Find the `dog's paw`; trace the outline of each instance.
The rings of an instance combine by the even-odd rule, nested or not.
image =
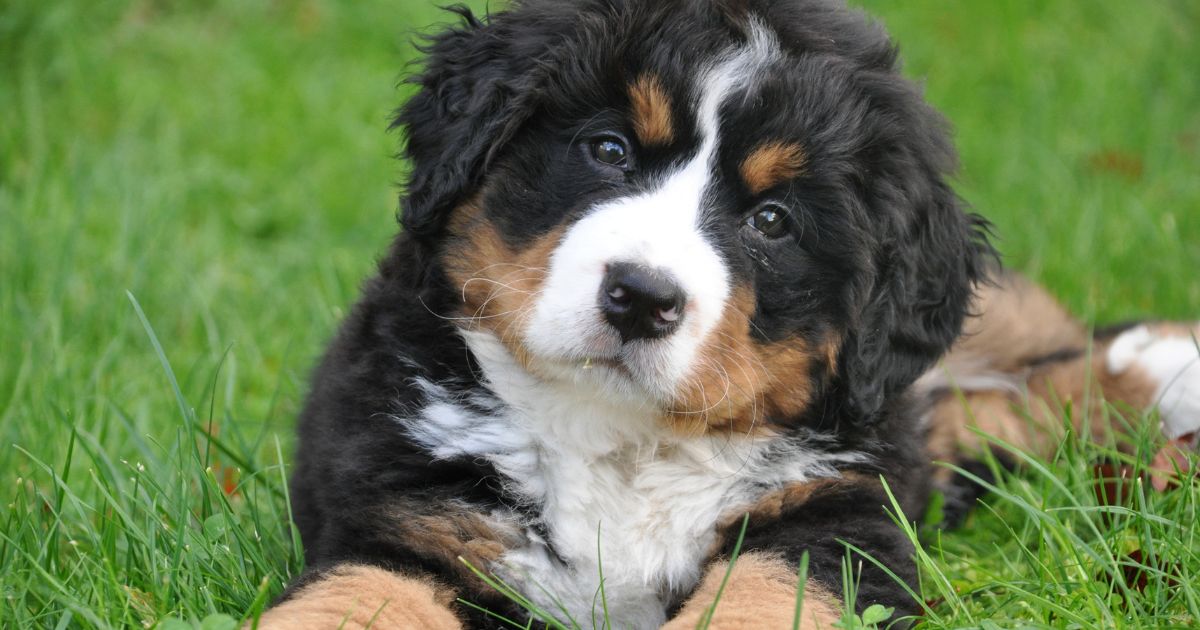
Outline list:
[[[1106,356],[1107,369],[1114,375],[1121,375],[1133,369],[1152,382],[1154,388],[1153,401],[1159,410],[1163,432],[1171,440],[1195,434],[1200,430],[1200,324],[1191,326],[1175,324],[1147,324],[1138,326],[1122,333],[1111,343]]]

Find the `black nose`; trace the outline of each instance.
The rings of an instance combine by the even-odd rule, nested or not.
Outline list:
[[[621,335],[623,342],[642,338],[651,339],[666,336],[678,328],[684,315],[685,295],[679,286],[666,274],[644,266],[630,263],[612,263],[608,267],[599,298],[601,308],[607,320]]]

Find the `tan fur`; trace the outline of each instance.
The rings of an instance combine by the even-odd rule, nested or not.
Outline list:
[[[670,98],[657,77],[647,74],[640,77],[627,87],[632,109],[632,121],[635,133],[642,144],[648,146],[660,146],[670,144],[674,139],[674,127]]]
[[[878,478],[851,471],[843,471],[841,477],[822,479],[808,482],[792,484],[763,496],[747,509],[740,509],[722,522],[718,527],[722,529],[732,529],[741,525],[744,515],[748,513],[750,522],[769,522],[780,517],[787,511],[797,508],[817,496],[827,496],[845,489],[871,484],[878,486]]]
[[[717,601],[709,628],[716,630],[736,630],[792,627],[798,581],[796,573],[786,562],[776,556],[760,553],[749,553],[739,556],[718,601],[716,596],[729,565],[727,561],[717,561],[709,567],[701,583],[673,619],[663,626],[664,630],[690,630],[696,628],[713,602]],[[841,618],[842,604],[825,589],[810,580],[805,586],[800,629],[829,629]]]
[[[960,450],[972,453],[982,447],[980,438],[970,430],[970,426],[1024,450],[1048,456],[1062,437],[1064,412],[1069,406],[1075,430],[1087,427],[1093,439],[1103,439],[1115,426],[1106,402],[1138,413],[1151,407],[1156,384],[1137,368],[1111,375],[1105,364],[1109,340],[1093,341],[1082,326],[1044,290],[1019,276],[1007,275],[1000,278],[997,286],[982,287],[976,301],[973,316],[965,325],[964,334],[937,370],[956,391],[942,395],[932,411],[928,448],[933,459],[952,460]],[[1078,356],[1036,364],[1036,360],[1061,350]],[[986,388],[971,385],[982,377],[998,383]]]
[[[834,362],[840,337],[832,336],[825,342],[813,345],[797,337],[763,345],[750,337],[750,324],[755,308],[754,296],[747,288],[737,288],[726,306],[722,318],[705,343],[695,372],[688,378],[665,415],[675,430],[691,435],[730,430],[746,433],[768,430],[764,422],[766,417],[790,417],[804,411],[811,397],[810,366]],[[441,256],[450,279],[460,288],[462,326],[492,331],[524,367],[536,373],[537,369],[520,340],[520,331],[533,311],[534,302],[546,278],[550,258],[562,237],[562,227],[546,234],[518,252],[508,247],[494,224],[487,220],[476,201],[455,209],[450,222],[450,244]]]
[[[316,582],[303,588],[292,598],[264,613],[258,623],[258,627],[266,630],[349,629],[374,628],[428,630],[462,629],[462,624],[450,609],[455,596],[453,592],[429,580],[408,577],[379,568],[359,565],[341,565]]]
[[[1093,438],[1100,439],[1117,426],[1111,423],[1104,402],[1114,404],[1122,411],[1136,413],[1149,410],[1153,404],[1157,383],[1141,370],[1135,367],[1115,375],[1108,371],[1106,363],[1108,343],[1095,343],[1091,355],[1069,361],[1059,362],[1033,371],[1028,381],[1029,400],[1042,403],[1045,407],[1036,411],[1044,416],[1051,413],[1061,418],[1062,403],[1069,400],[1072,404],[1075,425],[1078,429],[1084,420],[1088,420]]]
[[[750,336],[750,325],[755,309],[754,295],[745,287],[738,287],[727,303],[722,318],[702,347],[696,368],[674,400],[668,418],[676,430],[689,435],[697,435],[709,431],[731,431],[752,433],[772,430],[765,423],[766,418],[791,417],[804,411],[812,396],[811,366],[834,361],[837,343],[836,336],[821,344],[811,344],[800,338],[790,338],[767,344],[757,342]]]
[[[991,436],[1025,450],[1032,450],[1032,440],[1036,437],[1050,444],[1054,444],[1057,439],[1046,433],[1046,428],[1038,427],[1023,413],[1019,396],[1000,391],[966,392],[962,398],[955,395],[947,395],[935,405],[932,418],[933,429],[927,443],[931,458],[938,461],[954,461],[960,453],[969,455],[978,453],[981,447],[980,438],[970,429],[975,428]]]
[[[879,488],[879,477],[851,471],[841,471],[840,477],[819,479],[812,481],[792,484],[762,496],[748,507],[740,506],[722,515],[715,528],[720,533],[708,549],[708,557],[714,557],[720,553],[726,535],[739,531],[745,518],[752,522],[769,522],[779,518],[786,512],[802,506],[815,497],[828,496],[857,487],[871,486]]]
[[[561,228],[544,235],[518,252],[508,247],[496,226],[485,217],[476,200],[454,210],[450,223],[450,243],[442,257],[449,278],[459,289],[462,300],[462,325],[492,331],[522,365],[531,367],[528,353],[520,342],[521,329],[532,314],[536,298],[547,276],[549,260],[564,233]]]
[[[523,542],[520,532],[514,528],[499,526],[477,513],[446,506],[443,511],[435,514],[422,514],[416,509],[398,504],[385,512],[377,526],[379,530],[393,536],[405,546],[428,558],[433,558],[458,571],[463,584],[471,584],[483,588],[483,583],[479,582],[471,567],[485,571],[503,555],[505,551]]]
[[[964,324],[963,333],[943,362],[952,369],[957,365],[972,366],[983,358],[992,369],[1009,372],[1021,369],[1030,360],[1062,348],[1085,349],[1090,341],[1086,329],[1041,287],[1018,275],[1005,273],[992,285],[980,285],[971,308],[973,315]]]
[[[740,171],[742,178],[750,192],[756,195],[770,188],[795,177],[802,173],[807,161],[805,150],[798,144],[775,141],[763,144],[752,151],[741,164]]]
[[[1176,337],[1187,339],[1200,340],[1200,323],[1194,322],[1152,322],[1144,324],[1146,328],[1152,333],[1158,336],[1167,337]]]

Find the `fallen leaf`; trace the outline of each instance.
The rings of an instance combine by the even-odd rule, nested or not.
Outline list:
[[[1132,153],[1113,149],[1108,149],[1091,154],[1088,158],[1088,164],[1093,170],[1116,174],[1130,180],[1140,180],[1145,172],[1144,163],[1141,157]]]

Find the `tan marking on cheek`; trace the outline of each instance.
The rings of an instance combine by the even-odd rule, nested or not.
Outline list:
[[[772,375],[773,385],[766,391],[767,409],[771,415],[787,418],[796,416],[803,412],[810,400],[812,394],[811,367],[815,362],[820,361],[823,354],[820,348],[813,348],[802,339],[790,339],[763,347],[760,351],[768,373]]]
[[[775,141],[763,144],[752,151],[741,164],[740,171],[742,178],[750,192],[755,195],[802,174],[807,161],[806,153],[799,144]]]
[[[688,434],[699,434],[720,428],[731,428],[742,433],[765,429],[760,421],[763,392],[771,378],[749,337],[749,326],[754,307],[754,298],[749,290],[739,286],[726,304],[722,317],[700,350],[693,373],[689,375],[669,411],[668,418],[675,430]]]
[[[406,576],[376,567],[357,565],[341,565],[326,574],[316,582],[303,588],[292,597],[264,613],[259,620],[258,627],[270,630],[298,628],[427,628],[437,630],[459,629],[463,626],[450,607],[454,603],[455,593],[428,578]]]
[[[455,210],[449,225],[448,246],[441,256],[449,278],[457,289],[462,305],[460,327],[492,331],[522,365],[529,367],[530,355],[521,342],[523,328],[533,314],[537,298],[549,273],[550,258],[560,242],[565,229],[561,227],[535,239],[518,252],[506,244],[498,228],[486,218],[476,201]]]
[[[686,435],[696,435],[711,431],[734,431],[742,433],[764,433],[774,430],[765,423],[766,418],[791,418],[803,412],[812,398],[811,366],[830,360],[828,344],[812,345],[802,339],[792,338],[769,344],[758,343],[750,336],[750,324],[755,308],[754,294],[746,287],[737,287],[728,302],[721,319],[700,350],[693,372],[688,375],[666,416],[675,430]]]
[[[746,630],[758,628],[793,628],[797,585],[796,570],[780,557],[765,552],[749,552],[741,555],[730,570],[727,560],[716,561],[707,568],[704,578],[674,618],[663,626],[663,630],[680,630],[697,628],[715,601],[710,628],[726,630]],[[816,582],[810,580],[805,584],[802,620],[799,627],[806,630],[833,627],[833,623],[840,620],[842,608],[836,597]]]
[[[671,101],[657,77],[645,73],[629,86],[628,91],[632,109],[632,121],[635,133],[642,144],[650,146],[670,144],[674,139],[674,130]]]

